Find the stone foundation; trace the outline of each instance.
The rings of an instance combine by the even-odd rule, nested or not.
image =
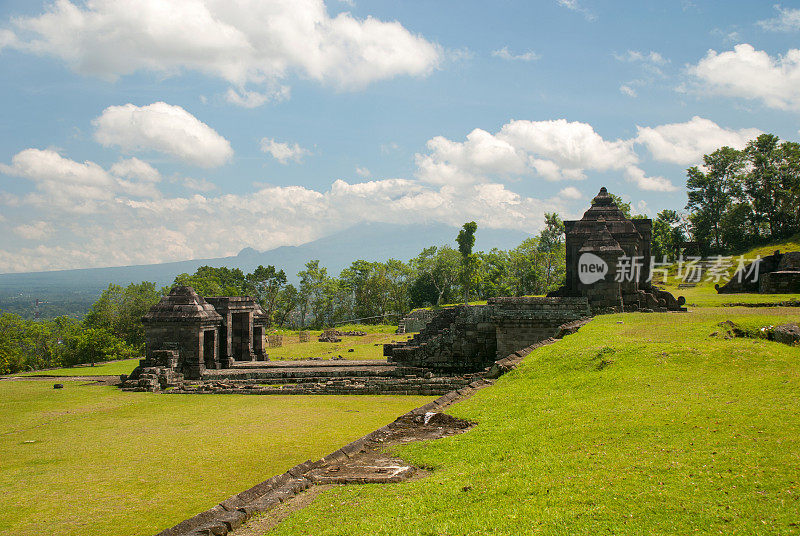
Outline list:
[[[384,353],[390,361],[408,367],[426,368],[440,372],[459,373],[480,371],[491,365],[497,358],[555,335],[562,324],[591,316],[586,297],[571,298],[491,298],[485,306],[460,306],[439,310],[422,331],[406,342],[384,345]]]

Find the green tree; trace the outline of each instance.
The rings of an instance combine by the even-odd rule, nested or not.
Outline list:
[[[276,270],[274,266],[270,265],[266,267],[259,265],[254,271],[245,277],[248,287],[253,291],[253,297],[264,309],[267,314],[270,324],[275,313],[276,303],[280,292],[287,282],[287,278],[283,270]]]
[[[450,298],[455,284],[458,280],[460,272],[461,257],[458,251],[446,245],[439,247],[433,246],[425,249],[410,262],[419,275],[420,281],[419,287],[430,285],[435,291],[436,300],[434,304],[438,306],[445,302],[444,298]]]
[[[253,294],[253,290],[242,270],[237,268],[202,266],[192,275],[185,273],[177,275],[172,285],[190,286],[202,296],[240,296]]]
[[[682,219],[676,210],[665,209],[658,213],[656,218],[653,223],[652,232],[652,248],[651,253],[659,261],[665,257],[669,260],[673,260],[676,258],[680,244],[685,242],[685,235],[682,224]]]
[[[703,157],[704,163],[702,170],[696,166],[687,169],[687,179],[688,201],[686,208],[691,211],[689,218],[695,239],[706,245],[707,252],[720,253],[727,251],[727,244],[723,241],[724,223],[723,216],[737,203],[739,203],[743,195],[743,179],[742,174],[745,164],[743,152],[726,146],[719,149]]]
[[[89,328],[102,329],[121,339],[133,348],[144,351],[145,335],[141,318],[164,295],[165,289],[157,289],[155,283],[145,281],[137,284],[133,282],[126,287],[110,284],[100,297],[92,306],[84,321],[84,327]]]
[[[543,255],[542,262],[543,287],[537,289],[538,293],[546,293],[561,285],[565,276],[565,230],[563,221],[557,213],[545,213],[545,227],[540,234],[538,248]]]
[[[771,134],[763,134],[748,143],[745,154],[750,167],[745,177],[745,189],[752,206],[752,219],[758,237],[767,240],[775,240],[786,237],[797,231],[798,187],[800,180],[800,145],[792,142],[779,143],[779,138]]]
[[[477,229],[477,224],[473,221],[464,224],[458,234],[456,240],[461,257],[461,272],[462,284],[464,295],[464,303],[468,305],[474,266],[475,263],[472,251],[475,243],[475,233]]]

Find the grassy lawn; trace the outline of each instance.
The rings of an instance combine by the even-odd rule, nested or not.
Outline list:
[[[698,308],[686,313],[623,314],[598,317],[576,334],[530,354],[520,368],[499,379],[496,385],[451,408],[449,413],[478,422],[478,426],[463,435],[431,442],[410,444],[397,450],[410,462],[435,469],[427,478],[396,485],[337,487],[322,494],[309,508],[295,513],[271,534],[407,534],[411,535],[520,534],[789,534],[800,530],[800,350],[766,340],[709,337],[725,319],[751,327],[800,320],[799,309]]]
[[[0,490],[0,534],[31,535],[147,535],[160,531],[306,459],[317,458],[395,419],[399,414],[430,401],[431,397],[356,396],[186,396],[120,392],[117,388],[66,382],[63,390],[53,390],[49,383],[21,381],[0,381]]]
[[[754,293],[732,294],[718,294],[715,289],[713,280],[702,280],[695,287],[679,289],[678,284],[682,282],[676,278],[677,272],[677,264],[669,267],[669,272],[666,285],[663,281],[662,273],[654,273],[654,284],[672,293],[676,296],[684,296],[688,307],[716,307],[730,302],[747,303],[772,303],[793,300],[800,300],[800,294],[758,294]],[[759,256],[764,257],[770,255],[776,250],[783,252],[800,251],[800,234],[795,237],[769,245],[755,248],[743,254],[745,259],[752,260]],[[733,265],[728,271],[728,276],[732,277],[738,264],[738,256],[734,256]],[[717,283],[721,286],[726,283],[728,279],[723,279]]]
[[[344,359],[353,360],[386,359],[383,355],[383,344],[395,341],[406,341],[412,334],[394,334],[398,326],[386,325],[347,325],[334,328],[340,331],[363,331],[368,334],[364,336],[343,336],[340,343],[317,342],[322,331],[310,331],[310,342],[299,343],[298,331],[282,332],[283,338],[283,346],[274,348],[268,348],[267,351],[271,360],[295,360],[316,357],[327,359],[341,355]]]
[[[58,369],[44,370],[15,374],[13,376],[45,376],[49,375],[58,376],[104,376],[109,375],[130,374],[135,367],[139,365],[139,358],[129,359],[109,362],[97,365],[93,367],[85,365]]]

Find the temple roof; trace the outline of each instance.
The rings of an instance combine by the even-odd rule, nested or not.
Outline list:
[[[597,195],[592,201],[592,205],[584,214],[581,220],[574,223],[570,230],[570,234],[590,234],[595,231],[597,221],[603,221],[608,232],[615,236],[627,234],[640,237],[638,230],[632,221],[626,217],[622,211],[616,204],[606,188],[602,187]]]
[[[149,312],[142,317],[142,322],[175,322],[198,321],[222,321],[222,317],[215,311],[214,307],[197,294],[193,288],[188,286],[176,286],[156,304],[152,306]]]
[[[614,238],[602,219],[593,223],[594,227],[589,237],[583,244],[580,250],[581,253],[588,252],[621,252],[623,251],[620,245]]]

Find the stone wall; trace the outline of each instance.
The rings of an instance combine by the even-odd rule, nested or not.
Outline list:
[[[422,331],[425,327],[435,315],[436,311],[429,309],[418,309],[410,312],[406,317],[402,318],[399,322],[397,333],[405,333],[418,332]]]
[[[406,366],[426,368],[447,372],[473,372],[482,370],[493,363],[497,358],[555,335],[562,324],[591,316],[587,299],[583,297],[565,298],[492,298],[485,306],[461,306],[439,310],[422,331],[405,343],[385,345],[384,353],[390,361]]]

